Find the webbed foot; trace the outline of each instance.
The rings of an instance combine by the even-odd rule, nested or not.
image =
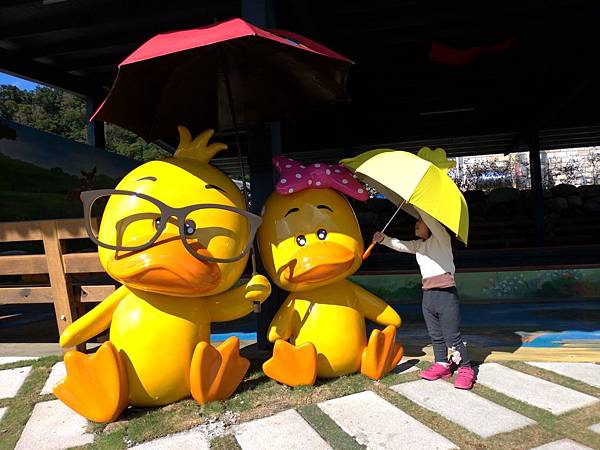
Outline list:
[[[382,331],[378,330],[373,330],[362,356],[361,373],[371,379],[378,380],[397,366],[403,355],[404,350],[402,345],[395,342],[396,332],[396,327],[389,325]]]
[[[274,345],[273,356],[263,364],[263,370],[266,375],[272,379],[281,383],[290,386],[311,385],[315,383],[317,374],[317,355],[315,347],[312,343],[306,343],[299,346],[295,346],[279,338]]]
[[[203,404],[217,400],[224,400],[230,397],[240,384],[250,365],[249,360],[239,355],[239,339],[235,337],[230,337],[216,348],[205,342],[198,343],[194,352],[190,369],[190,385],[192,397],[199,403]]]
[[[65,354],[64,361],[67,373],[66,377],[53,387],[54,394],[69,407],[82,416],[94,422],[110,422],[116,419],[128,405],[128,383],[126,371],[118,352],[111,342],[107,341],[100,346],[96,353],[90,356],[77,351],[70,351]]]

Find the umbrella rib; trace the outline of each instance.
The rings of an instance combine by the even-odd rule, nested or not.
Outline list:
[[[391,223],[398,213],[407,202],[408,201],[404,200],[403,201],[397,209],[392,216],[385,225],[382,230],[382,234],[384,232]]]

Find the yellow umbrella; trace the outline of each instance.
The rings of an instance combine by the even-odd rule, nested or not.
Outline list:
[[[456,234],[463,243],[467,244],[468,238],[469,221],[467,204],[460,190],[448,175],[448,169],[454,166],[454,162],[447,159],[445,151],[440,148],[434,150],[424,147],[416,155],[408,152],[385,149],[372,150],[340,161],[340,163],[354,171],[357,177],[380,192],[391,201],[418,218],[418,214],[411,205],[427,213],[439,221]],[[364,254],[368,255],[369,250]]]

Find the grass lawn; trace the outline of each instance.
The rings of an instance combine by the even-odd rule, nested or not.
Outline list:
[[[499,434],[487,439],[483,439],[439,415],[419,406],[401,395],[388,388],[392,385],[417,380],[418,372],[390,374],[378,383],[357,374],[318,382],[316,386],[293,388],[280,385],[265,377],[261,370],[259,361],[253,361],[248,375],[234,396],[226,401],[216,402],[201,406],[189,398],[157,409],[129,408],[118,421],[107,425],[89,423],[89,430],[95,434],[95,442],[84,448],[97,449],[121,449],[165,435],[199,426],[212,437],[211,449],[232,449],[239,448],[235,439],[228,431],[235,424],[267,416],[294,407],[318,433],[335,449],[364,449],[317,406],[319,402],[367,390],[371,390],[437,432],[443,435],[464,449],[528,449],[557,439],[570,438],[592,448],[600,448],[600,436],[586,428],[600,421],[600,404],[557,416],[506,396],[480,385],[475,386],[474,393],[535,420],[537,424],[509,433]],[[54,395],[38,395],[58,357],[47,357],[34,362],[32,371],[16,397],[12,399],[0,400],[0,407],[9,407],[0,424],[0,450],[14,448],[36,402],[51,400]],[[509,367],[600,398],[600,389],[523,363],[510,361],[502,363]],[[0,367],[4,369],[31,365],[27,361]],[[420,361],[418,367],[427,367],[427,362]],[[494,420],[483,416],[481,420]]]

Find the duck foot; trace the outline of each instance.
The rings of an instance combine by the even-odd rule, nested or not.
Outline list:
[[[266,375],[272,379],[288,386],[313,385],[315,383],[317,374],[317,355],[315,347],[312,343],[306,343],[299,346],[295,346],[283,340],[279,339],[274,344],[273,356],[263,364],[263,370]]]
[[[192,397],[201,405],[216,400],[224,400],[230,397],[242,381],[250,365],[249,360],[239,355],[239,339],[235,337],[230,337],[216,348],[205,342],[198,343],[194,352],[190,369],[190,385]]]
[[[69,407],[82,416],[92,421],[101,423],[114,421],[128,405],[128,382],[125,368],[117,350],[111,342],[107,341],[100,346],[96,353],[90,356],[77,351],[70,351],[65,354],[64,360],[67,376],[53,388],[54,394]]]
[[[396,327],[389,325],[383,331],[377,330],[373,330],[362,356],[361,373],[366,376],[374,380],[378,380],[397,366],[403,355],[404,350],[402,345],[395,342],[396,332]]]

